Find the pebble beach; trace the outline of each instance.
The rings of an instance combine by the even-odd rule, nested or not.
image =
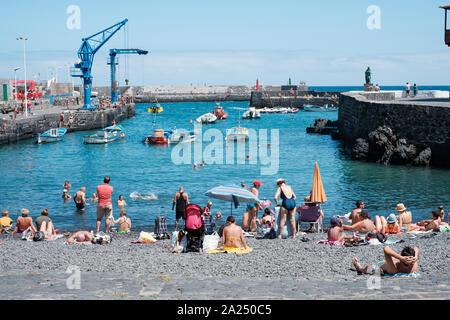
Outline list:
[[[21,240],[17,235],[0,235],[2,255],[0,263],[0,276],[2,283],[0,290],[0,299],[65,299],[71,297],[78,299],[269,299],[345,299],[351,296],[358,298],[384,299],[391,297],[406,299],[448,299],[450,291],[450,268],[449,233],[435,233],[421,234],[412,239],[409,234],[391,236],[390,239],[402,241],[389,246],[399,252],[405,246],[415,246],[420,249],[418,278],[401,278],[389,279],[382,277],[376,289],[370,288],[371,275],[358,275],[351,263],[353,257],[357,257],[361,264],[373,263],[384,260],[383,245],[368,245],[356,247],[335,246],[315,243],[319,240],[326,239],[326,233],[307,233],[294,239],[272,240],[246,237],[247,244],[254,249],[252,253],[241,255],[232,254],[172,253],[166,248],[172,244],[170,239],[151,244],[134,244],[130,242],[139,239],[138,231],[127,234],[112,234],[112,242],[108,244],[68,245],[63,238],[53,241],[33,242]],[[66,282],[70,275],[65,272],[74,266],[80,270],[81,281],[79,290],[68,289]]]

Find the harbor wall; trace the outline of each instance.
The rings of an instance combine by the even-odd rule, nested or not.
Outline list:
[[[48,130],[59,126],[60,118],[60,113],[46,113],[48,114],[35,115],[28,118],[13,120],[0,119],[0,145],[14,143],[21,140],[34,138],[39,133],[43,133]],[[120,108],[112,108],[99,111],[77,110],[73,110],[73,124],[68,128],[68,132],[81,131],[85,131],[99,129],[112,125],[113,121],[119,123],[127,119],[135,116],[135,107],[133,103]],[[65,112],[65,122],[68,123],[69,113]]]
[[[390,127],[397,140],[402,139],[406,139],[408,144],[414,145],[417,150],[417,154],[427,148],[431,148],[431,160],[430,164],[434,166],[450,168],[450,107],[443,105],[430,103],[426,105],[422,103],[406,102],[399,102],[394,100],[388,101],[373,101],[368,99],[367,96],[357,93],[342,93],[340,96],[339,107],[339,117],[338,124],[340,137],[345,146],[352,148],[355,146],[356,140],[360,138],[368,140],[369,133],[373,132],[380,127],[385,126]]]
[[[335,107],[339,106],[338,93],[336,93],[330,96],[326,96],[325,93],[321,93],[310,91],[300,93],[296,95],[292,95],[288,92],[278,91],[265,92],[253,91],[251,95],[250,104],[251,107],[260,108],[270,108],[275,107],[296,108],[303,109],[303,105],[308,105],[323,106],[326,104],[330,107]]]

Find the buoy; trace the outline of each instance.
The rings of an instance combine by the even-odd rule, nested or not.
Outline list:
[[[268,145],[268,148],[272,147],[271,146],[270,142]]]
[[[121,133],[120,136],[121,138],[125,138],[125,134],[123,133]]]
[[[250,158],[249,154],[247,154],[246,157],[248,160]]]

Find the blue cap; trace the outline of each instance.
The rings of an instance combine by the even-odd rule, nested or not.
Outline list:
[[[395,215],[396,214],[390,214],[387,219],[387,222],[390,223],[396,223],[398,220]]]
[[[338,225],[341,221],[341,219],[340,218],[335,216],[336,217],[332,217],[330,221],[331,225],[334,226]]]

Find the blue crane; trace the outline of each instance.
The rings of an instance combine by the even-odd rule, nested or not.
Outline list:
[[[128,21],[128,18],[91,36],[87,38],[82,38],[82,44],[78,52],[78,56],[81,62],[74,65],[75,68],[72,71],[72,77],[79,77],[83,79],[84,97],[84,104],[83,109],[92,110],[96,108],[91,105],[92,76],[91,72],[94,56],[105,43],[110,40],[112,36],[118,32]]]
[[[114,103],[116,102],[117,96],[118,83],[116,79],[116,66],[118,65],[118,61],[116,59],[118,54],[130,54],[147,55],[149,52],[145,50],[137,49],[110,49],[110,54],[109,52],[110,57],[108,63],[111,67],[111,102]]]

